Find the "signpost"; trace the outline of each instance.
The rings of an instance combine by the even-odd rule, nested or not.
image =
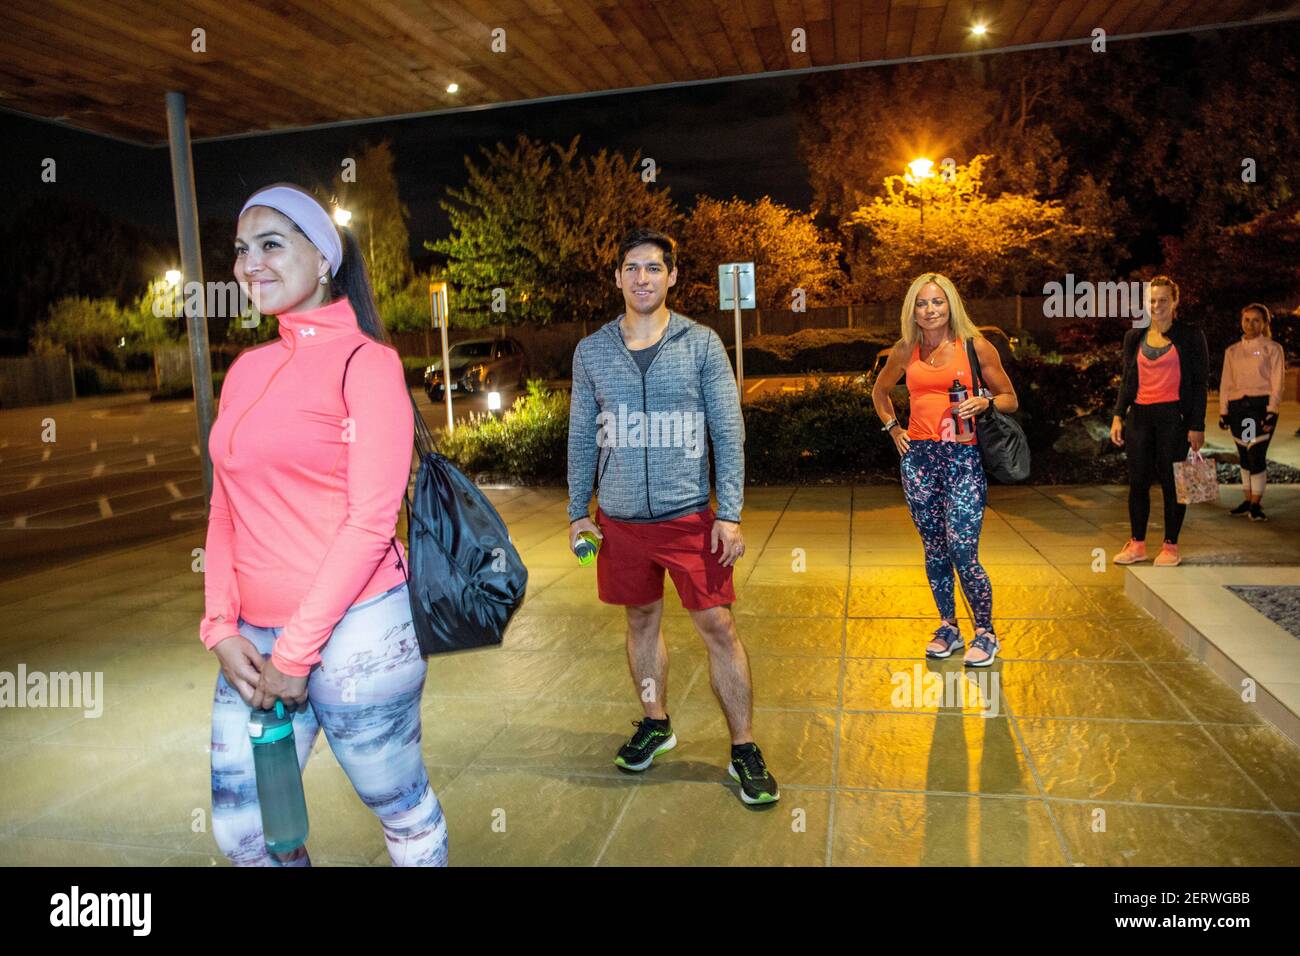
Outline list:
[[[440,329],[442,361],[441,369],[442,373],[444,397],[447,415],[447,431],[449,435],[454,431],[453,404],[451,390],[448,334],[449,316],[449,309],[447,283],[443,282],[431,282],[429,288],[431,313],[433,327]]]
[[[735,325],[735,347],[736,355],[735,368],[738,396],[743,402],[743,354],[741,309],[756,309],[755,273],[754,262],[721,264],[718,269],[720,304],[720,310],[733,309]]]

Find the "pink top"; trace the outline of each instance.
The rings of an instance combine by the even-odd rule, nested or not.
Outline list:
[[[1225,355],[1219,391],[1220,415],[1228,415],[1228,402],[1250,395],[1268,395],[1267,411],[1278,412],[1282,396],[1285,372],[1285,359],[1282,347],[1272,339],[1261,335],[1251,340],[1242,339],[1227,348]]]
[[[1134,404],[1149,405],[1179,401],[1181,370],[1177,346],[1172,346],[1157,359],[1152,360],[1143,353],[1140,346],[1137,359],[1138,373],[1138,389]]]
[[[360,332],[350,302],[343,298],[325,307],[279,316],[279,340],[242,351],[227,373],[209,442],[214,474],[205,552],[205,612],[199,635],[208,649],[238,633],[237,620],[264,627],[285,627],[274,647],[273,664],[286,675],[305,676],[320,659],[320,650],[347,609],[404,582],[405,552],[392,544],[398,511],[410,477],[414,419],[398,352]],[[346,401],[341,387],[344,365],[352,354],[346,382]]]
[[[954,441],[968,444],[976,442],[973,419],[971,431],[964,435],[958,435],[948,391],[956,379],[965,387],[968,398],[975,393],[972,371],[964,340],[958,339],[950,346],[945,364],[935,367],[920,359],[920,342],[915,346],[905,372],[905,381],[909,398],[909,423],[907,433],[909,440]]]

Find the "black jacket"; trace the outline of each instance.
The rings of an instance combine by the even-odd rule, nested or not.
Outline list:
[[[1176,319],[1165,334],[1176,347],[1180,365],[1179,408],[1188,431],[1204,431],[1207,393],[1208,347],[1204,332]],[[1147,328],[1136,328],[1128,331],[1123,342],[1123,366],[1122,381],[1113,412],[1115,416],[1123,419],[1136,398],[1138,387],[1137,356]]]

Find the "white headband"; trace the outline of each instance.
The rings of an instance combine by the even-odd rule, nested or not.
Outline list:
[[[342,263],[342,245],[338,230],[324,208],[312,196],[291,187],[272,186],[255,193],[244,205],[240,212],[240,216],[252,206],[265,206],[279,211],[295,223],[329,262],[332,275],[336,275]]]

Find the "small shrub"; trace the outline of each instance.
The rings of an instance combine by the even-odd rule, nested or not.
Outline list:
[[[871,376],[855,378],[815,377],[802,390],[764,397],[745,406],[747,480],[758,482],[779,482],[832,474],[894,467],[896,456],[892,443],[879,430],[879,423],[871,401]]]
[[[569,410],[568,396],[563,392],[546,388],[541,380],[529,380],[525,394],[498,418],[490,414],[476,415],[439,440],[439,450],[458,467],[470,474],[487,472],[525,483],[561,481],[566,477]]]
[[[1031,450],[1047,449],[1059,435],[1063,424],[1081,415],[1103,412],[1113,403],[1119,386],[1120,365],[1117,350],[1107,350],[1067,359],[1051,356],[1040,358],[1018,355],[1005,367],[1019,398],[1020,409],[1018,416]]]

